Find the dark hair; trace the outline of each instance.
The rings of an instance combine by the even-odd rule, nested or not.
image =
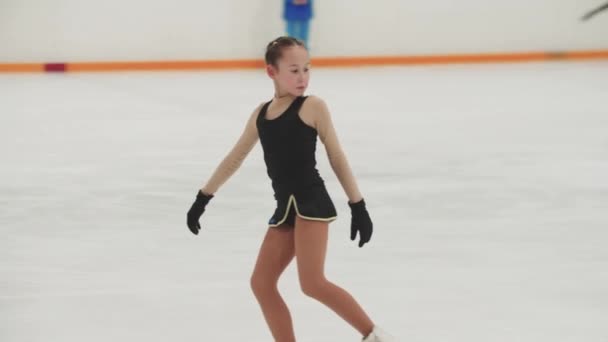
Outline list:
[[[272,65],[276,67],[278,61],[282,56],[282,52],[283,48],[295,46],[300,46],[305,48],[304,42],[296,38],[287,36],[281,36],[270,42],[267,46],[265,56],[265,61],[267,65]]]

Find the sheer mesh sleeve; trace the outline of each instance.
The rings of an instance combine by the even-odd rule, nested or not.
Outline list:
[[[204,194],[213,194],[238,170],[249,153],[256,144],[259,139],[256,124],[256,119],[261,107],[260,105],[254,112],[249,119],[246,126],[237,142],[231,150],[220,163],[204,187],[201,189]]]
[[[319,136],[320,140],[324,144],[330,164],[351,203],[352,202],[358,202],[362,197],[357,185],[356,181],[340,143],[327,106],[321,99],[313,96],[311,103],[314,114],[314,124]]]

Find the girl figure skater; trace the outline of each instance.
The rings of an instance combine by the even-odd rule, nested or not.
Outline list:
[[[221,185],[235,173],[259,139],[262,145],[267,172],[270,178],[277,206],[268,223],[269,227],[263,240],[251,278],[251,287],[274,339],[279,342],[291,342],[296,341],[290,313],[277,288],[279,277],[295,256],[302,292],[327,306],[362,334],[364,342],[388,342],[394,340],[376,326],[357,302],[348,292],[331,282],[325,277],[324,266],[328,241],[328,226],[337,216],[335,208],[316,167],[315,154],[317,135],[325,146],[331,166],[349,199],[348,205],[351,209],[351,241],[359,234],[359,248],[368,242],[372,236],[373,226],[364,201],[339,142],[328,109],[323,100],[315,96],[303,96],[309,81],[309,56],[303,42],[293,37],[279,37],[268,44],[265,56],[267,74],[274,82],[275,92],[272,100],[261,104],[253,111],[238,141],[216,169],[206,184],[199,191],[187,215],[187,224],[192,233],[197,234],[201,228],[199,220],[207,205]]]

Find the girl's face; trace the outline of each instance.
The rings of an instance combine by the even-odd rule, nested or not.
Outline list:
[[[309,77],[309,70],[310,62],[307,50],[301,46],[293,46],[282,49],[282,56],[277,63],[277,67],[270,65],[267,66],[267,73],[275,82],[277,88],[278,96],[284,95],[287,93],[296,96],[302,96],[308,87]]]

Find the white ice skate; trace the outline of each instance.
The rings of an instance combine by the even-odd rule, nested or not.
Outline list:
[[[380,327],[375,326],[370,334],[361,341],[364,342],[396,342],[395,338],[391,336],[379,328]]]

